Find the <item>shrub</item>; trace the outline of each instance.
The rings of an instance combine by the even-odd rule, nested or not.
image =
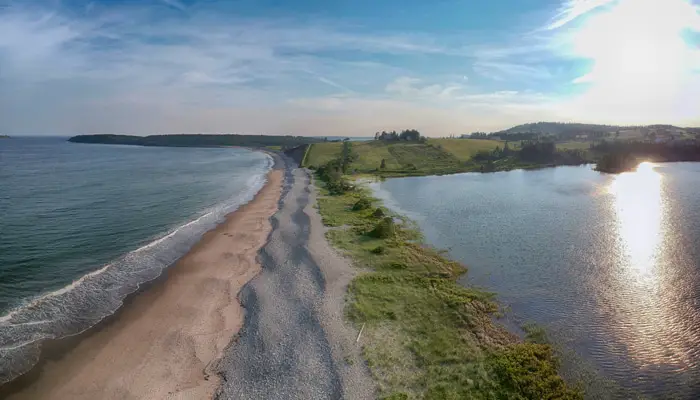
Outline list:
[[[387,251],[386,250],[383,246],[379,246],[369,251],[372,253],[378,255],[383,254]]]
[[[389,217],[384,217],[375,227],[370,233],[369,231],[369,236],[377,238],[390,238],[394,236],[396,228],[393,218]]]
[[[352,210],[355,211],[359,211],[371,208],[372,204],[371,201],[366,198],[361,198],[353,205]]]
[[[385,217],[385,213],[384,212],[381,208],[377,208],[373,213],[372,216],[375,218],[381,218]]]
[[[409,397],[406,393],[400,392],[398,393],[394,393],[386,397],[382,398],[382,400],[407,400],[410,398]]]
[[[568,387],[557,372],[558,363],[553,354],[552,348],[546,345],[525,343],[509,347],[493,358],[491,364],[496,375],[504,387],[518,395],[511,398],[526,399],[543,399],[578,400],[583,398],[582,394],[577,390]]]
[[[349,191],[354,190],[354,186],[342,176],[341,166],[338,160],[333,160],[317,170],[318,177],[326,183],[326,186],[331,195],[341,195]]]
[[[345,179],[343,178],[326,182],[326,186],[329,191],[331,195],[341,195],[349,191],[354,190],[354,186]]]

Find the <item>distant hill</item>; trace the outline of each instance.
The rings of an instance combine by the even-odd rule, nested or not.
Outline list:
[[[231,134],[214,135],[210,134],[186,134],[138,136],[124,135],[80,135],[72,137],[67,141],[76,143],[109,144],[176,147],[211,147],[232,146],[255,147],[278,147],[282,149],[295,147],[301,145],[323,141],[317,138],[294,136],[239,135]]]
[[[496,135],[500,134],[523,133],[533,133],[555,135],[559,135],[574,132],[613,132],[624,127],[620,127],[622,126],[593,124],[573,123],[539,122],[519,125],[505,130],[493,133]]]
[[[570,140],[582,138],[594,139],[612,136],[630,138],[640,138],[652,133],[662,134],[663,133],[672,133],[679,134],[683,133],[694,134],[700,133],[700,128],[684,128],[670,125],[627,126],[577,123],[539,122],[519,125],[502,131],[492,133],[491,136],[497,136],[524,139],[545,136],[553,136],[560,140]]]
[[[9,139],[10,137],[11,136],[5,135],[0,135],[0,139]]]

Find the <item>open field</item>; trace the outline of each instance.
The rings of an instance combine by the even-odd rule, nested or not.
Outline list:
[[[342,147],[342,142],[323,142],[325,143],[320,143],[310,146],[305,161],[304,166],[313,166],[317,167],[323,165],[332,160],[340,156]]]
[[[408,164],[421,165],[426,165],[435,159],[457,161],[469,161],[473,155],[482,150],[492,150],[498,146],[503,147],[504,142],[493,140],[463,139],[428,139],[427,143],[388,142],[378,141],[352,142],[353,150],[359,157],[352,165],[362,171],[378,169],[383,158],[387,169],[399,169]],[[312,145],[305,165],[318,167],[339,156],[342,148],[342,143],[336,142],[327,142]]]
[[[343,167],[343,172],[349,174],[371,174],[385,177],[439,175],[469,172],[490,172],[549,167],[557,165],[578,165],[588,162],[594,162],[593,154],[589,149],[591,141],[570,141],[547,146],[546,142],[508,141],[509,152],[504,151],[506,142],[496,140],[462,139],[428,139],[424,141],[389,141],[377,140],[349,143],[349,157]],[[344,143],[334,142],[312,144],[304,162],[305,167],[320,168],[335,158],[342,157]],[[565,150],[582,150],[583,153],[566,152]]]
[[[489,151],[494,149],[496,147],[504,147],[504,141],[493,140],[473,139],[429,139],[427,143],[439,146],[462,161],[468,161],[479,151],[485,150]]]
[[[582,150],[586,151],[590,149],[591,142],[588,141],[584,142],[574,141],[570,141],[572,142],[568,142],[558,143],[556,145],[557,149],[562,150]]]
[[[434,173],[453,173],[467,170],[466,163],[473,155],[482,150],[492,150],[503,143],[499,141],[462,139],[429,139],[426,143],[371,141],[352,143],[352,151],[356,156],[351,165],[352,171],[359,173],[380,172],[384,175],[422,175]],[[337,142],[313,144],[309,151],[304,166],[317,168],[336,158],[341,154],[342,144]],[[384,159],[384,169],[379,170]]]

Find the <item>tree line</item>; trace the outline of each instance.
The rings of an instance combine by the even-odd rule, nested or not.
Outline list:
[[[481,164],[481,172],[487,172],[497,170],[496,165],[507,160],[513,163],[519,164],[558,165],[579,165],[588,162],[585,152],[580,150],[563,150],[557,149],[556,144],[550,140],[531,140],[520,142],[520,147],[517,149],[510,146],[509,142],[505,142],[503,147],[498,146],[491,150],[482,150],[476,153],[472,159],[477,163]]]
[[[604,140],[599,143],[591,146],[589,149],[599,155],[599,161],[596,169],[605,172],[618,172],[634,168],[637,164],[639,160],[647,160],[659,162],[694,161],[700,161],[700,144],[696,141],[692,140],[687,142],[658,143],[646,141],[608,141]]]
[[[239,146],[252,147],[279,146],[283,148],[290,148],[305,144],[316,143],[322,141],[316,138],[297,136],[246,135],[226,134],[174,134],[168,135],[133,136],[129,135],[80,135],[69,138],[69,142],[103,144],[115,144],[149,146],[194,147]]]
[[[425,137],[422,136],[418,130],[412,129],[407,129],[397,133],[396,131],[386,132],[387,131],[376,132],[374,136],[375,140],[390,141],[410,141],[417,142],[424,141]]]

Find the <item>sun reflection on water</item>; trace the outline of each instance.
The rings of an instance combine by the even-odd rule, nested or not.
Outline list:
[[[618,224],[618,231],[624,247],[623,252],[629,260],[629,264],[642,276],[649,278],[653,277],[657,254],[662,237],[661,228],[663,211],[661,183],[663,177],[654,170],[655,164],[648,162],[642,162],[635,171],[618,175],[609,187],[609,192],[615,196],[614,206]]]
[[[615,311],[614,333],[625,345],[626,353],[643,368],[655,368],[663,366],[681,370],[689,367],[693,362],[685,345],[684,323],[682,315],[669,306],[668,298],[678,297],[676,285],[669,285],[668,279],[671,274],[666,256],[666,245],[669,240],[674,241],[674,233],[666,225],[667,203],[664,198],[663,177],[655,168],[655,163],[643,162],[635,171],[617,175],[611,182],[607,190],[614,196],[612,206],[616,221],[617,245],[615,283],[611,293],[606,294],[607,301],[611,301]]]

